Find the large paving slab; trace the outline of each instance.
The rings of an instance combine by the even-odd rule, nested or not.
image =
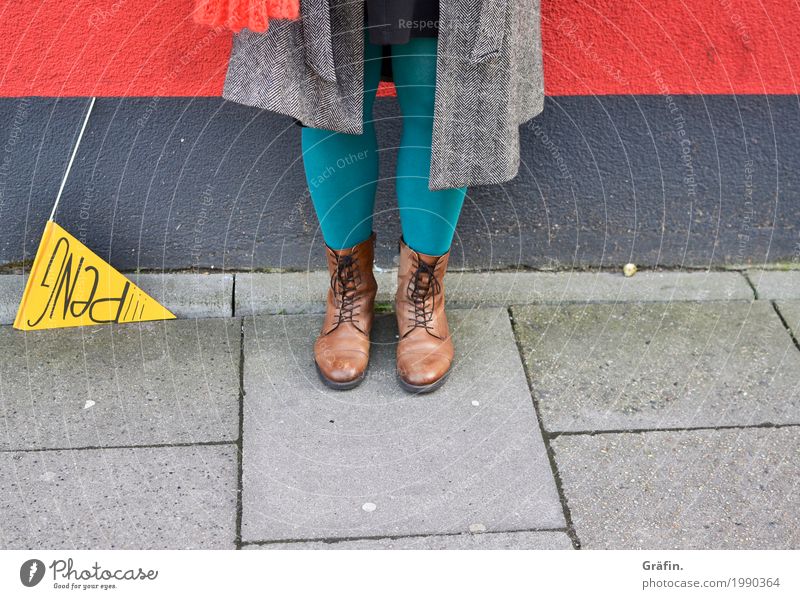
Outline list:
[[[785,320],[796,340],[800,340],[800,300],[779,300],[775,302],[781,315]]]
[[[699,272],[643,271],[628,279],[621,274],[602,272],[468,272],[450,271],[446,277],[448,305],[452,307],[462,306],[502,306],[512,304],[578,302],[579,303],[631,301],[728,300],[752,300],[754,295],[744,276],[735,272]],[[238,273],[236,281],[236,315],[317,313],[323,310],[329,277],[324,271],[283,273]],[[375,273],[379,285],[378,300],[384,302],[392,300],[396,287],[396,271],[382,271]]]
[[[563,528],[565,521],[506,311],[501,309],[449,312],[458,357],[447,385],[431,394],[415,396],[402,391],[396,383],[394,362],[396,325],[391,314],[376,318],[370,370],[362,386],[347,392],[330,391],[319,382],[313,366],[312,345],[322,321],[317,315],[245,318],[243,506],[242,536],[244,541],[322,539]]]
[[[183,549],[198,548],[219,549],[234,548],[237,487],[237,458],[235,445],[23,452],[0,452],[0,549]]]
[[[672,431],[637,433],[609,433],[594,435],[563,435],[551,440],[575,530],[584,549],[800,549],[800,427],[688,431]]]
[[[750,270],[745,273],[755,288],[760,299],[800,299],[800,270],[778,271],[780,270]]]
[[[60,329],[25,333],[6,327],[0,329],[0,446],[1,450],[109,446],[226,441],[238,438],[239,402],[240,319],[206,319]]]
[[[243,549],[288,550],[443,550],[567,550],[574,549],[566,532],[554,531],[524,531],[524,532],[439,535],[417,537],[347,540],[331,542],[305,542],[260,544],[246,545]]]
[[[675,302],[667,304],[610,304],[513,307],[512,311],[524,358],[546,430],[552,431],[580,431],[724,426],[800,422],[800,354],[769,301],[755,302]]]

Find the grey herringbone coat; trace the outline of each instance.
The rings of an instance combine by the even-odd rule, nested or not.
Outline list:
[[[440,0],[440,25],[438,45],[433,136],[429,186],[430,190],[504,182],[516,176],[519,166],[519,125],[542,112],[544,99],[539,5],[541,0]],[[223,94],[226,99],[292,116],[308,126],[353,134],[362,132],[364,0],[301,0],[301,19],[297,21],[273,21],[264,35],[245,30],[235,38]]]

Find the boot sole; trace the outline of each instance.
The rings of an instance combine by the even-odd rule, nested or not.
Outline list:
[[[397,376],[397,380],[400,386],[407,392],[417,394],[424,394],[429,393],[437,389],[443,385],[450,374],[450,369],[444,375],[434,382],[427,385],[412,385],[401,378],[399,374]]]
[[[315,367],[320,380],[328,387],[335,390],[350,390],[362,383],[366,375],[366,370],[357,378],[351,381],[341,382],[331,380],[325,377],[317,363],[314,360]]]

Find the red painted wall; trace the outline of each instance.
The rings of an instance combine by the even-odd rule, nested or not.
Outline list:
[[[542,0],[546,83],[548,95],[682,93],[691,94],[796,94],[800,75],[800,4],[791,0]],[[190,13],[194,0],[2,0],[0,11],[0,96],[169,96],[220,95],[232,38],[192,24]]]

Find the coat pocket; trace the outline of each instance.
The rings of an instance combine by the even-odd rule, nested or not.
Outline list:
[[[329,0],[301,0],[301,19],[304,55],[306,64],[323,80],[333,82],[337,80],[335,69],[332,44],[330,5]]]
[[[482,0],[479,15],[478,28],[475,41],[470,53],[470,60],[474,63],[483,63],[498,57],[501,51],[506,30],[506,20],[509,4],[513,0]]]

